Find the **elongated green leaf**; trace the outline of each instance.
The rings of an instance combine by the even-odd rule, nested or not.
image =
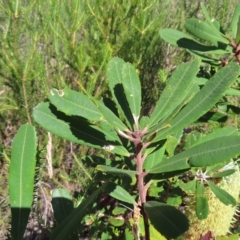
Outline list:
[[[118,185],[114,183],[108,183],[106,190],[111,197],[112,195],[112,197],[121,201],[129,203],[134,205],[138,203],[135,202],[135,200],[125,189]]]
[[[217,173],[214,174],[210,177],[215,178],[220,178],[228,176],[234,173],[235,171],[235,169],[230,169]]]
[[[35,107],[33,113],[34,120],[41,126],[48,131],[67,140],[96,148],[101,148],[110,152],[125,156],[129,156],[128,152],[117,140],[112,138],[111,134],[107,135],[107,134],[97,127],[92,125],[88,122],[81,119],[66,116],[66,115],[57,111],[52,106],[47,103],[41,103]]]
[[[99,171],[110,173],[114,175],[126,175],[132,179],[132,184],[135,184],[136,182],[136,176],[137,172],[136,171],[121,169],[113,167],[103,165],[99,165],[95,168]]]
[[[240,136],[229,136],[227,137],[223,137],[212,140],[198,145],[167,159],[165,159],[160,163],[156,165],[151,169],[148,170],[149,173],[157,173],[174,171],[182,169],[190,168],[188,164],[195,167],[199,167],[208,166],[223,162],[230,161],[230,159],[234,157],[238,154],[240,154]]]
[[[99,101],[98,105],[98,109],[100,110],[104,117],[107,122],[108,120],[108,122],[112,127],[112,128],[117,130],[126,131],[127,127],[125,125],[111,110],[107,107],[106,107],[102,101]]]
[[[177,155],[181,155],[181,159],[184,156],[189,155],[189,161],[188,161],[191,166],[199,167],[208,166],[227,161],[230,161],[231,158],[236,157],[236,155],[240,154],[240,136],[226,136],[228,137],[223,137],[211,140],[191,148]]]
[[[236,39],[235,41],[238,45],[240,42],[240,15],[238,21],[237,26],[237,30]]]
[[[140,116],[141,104],[141,87],[139,78],[134,67],[129,63],[125,63],[123,66],[122,73],[122,82],[125,94],[130,108],[132,113],[134,116],[133,117],[135,121],[139,121],[138,120]]]
[[[203,143],[217,138],[223,137],[237,135],[235,136],[240,136],[240,132],[236,128],[228,126],[227,126],[220,129],[218,129],[205,136],[201,138],[197,141],[196,141],[190,146],[192,147]]]
[[[199,70],[200,63],[200,59],[195,59],[195,60],[189,63],[183,63],[174,71],[172,75],[168,81],[167,85],[164,90],[160,98],[157,103],[155,108],[149,119],[148,124],[149,129],[151,127],[162,119],[170,114],[179,104],[186,96],[186,95],[190,89],[194,80],[194,78]]]
[[[178,103],[177,107],[166,117],[163,119],[158,123],[148,130],[147,137],[148,139],[150,134],[151,136],[152,134],[153,132],[155,136],[156,134],[156,133],[164,129],[169,128],[171,127],[170,123],[172,119],[174,119],[181,110],[196,94],[199,90],[199,88],[196,84],[192,84],[191,88],[190,88],[185,97],[182,101]],[[152,140],[147,140],[147,141],[151,141]],[[151,137],[149,138],[151,139]]]
[[[144,208],[147,213],[148,216],[151,223],[161,234],[167,238],[176,238],[187,230],[189,226],[189,223],[187,217],[180,211],[173,207],[166,204],[154,201],[149,201],[144,204]]]
[[[239,73],[239,65],[234,63],[230,63],[225,67],[219,70],[203,87],[194,97],[180,112],[173,120],[169,122],[172,127],[161,130],[157,136],[153,141],[158,141],[165,138],[166,136],[184,128],[194,122],[208,111],[210,110],[213,105],[217,102],[232,83],[238,77]]]
[[[231,25],[232,32],[233,36],[236,40],[237,36],[238,28],[238,24],[240,15],[240,3],[238,3],[235,8],[235,10],[232,18]]]
[[[73,205],[72,198],[68,190],[64,189],[54,189],[52,193],[52,205],[54,214],[54,218],[55,218],[58,224],[62,222],[73,210],[74,209]],[[78,240],[78,233],[75,229],[70,235],[71,239],[74,240]]]
[[[226,205],[229,205],[236,206],[236,202],[235,198],[224,190],[220,188],[211,182],[209,181],[207,181],[207,183],[210,188],[215,195],[220,201]]]
[[[9,170],[9,187],[10,203],[12,215],[11,232],[13,239],[23,239],[24,234],[33,201],[34,181],[36,158],[37,141],[36,136],[35,128],[29,124],[25,124],[21,126],[13,140],[12,147],[11,160]]]
[[[225,92],[225,95],[232,96],[240,96],[240,90],[231,88],[229,89]]]
[[[161,162],[165,152],[166,147],[165,143],[163,146],[160,146],[154,150],[151,154],[149,154],[145,160],[143,165],[146,170],[150,169],[156,165]]]
[[[201,39],[211,42],[213,45],[217,47],[219,45],[219,41],[220,42],[228,44],[228,40],[220,35],[222,34],[214,28],[212,28],[209,24],[205,22],[201,22],[197,19],[196,18],[192,18],[187,20],[184,26],[186,29],[188,31],[195,36]]]
[[[195,51],[206,52],[218,50],[220,49],[214,46],[207,46],[200,43],[195,40],[190,36],[184,33],[177,30],[171,29],[161,29],[160,31],[160,35],[162,39],[163,39],[167,42],[173,45],[187,49],[191,51],[193,50]]]
[[[190,167],[190,165],[188,163],[188,159],[186,156],[182,157],[178,157],[179,154],[176,155],[170,158],[164,158],[159,164],[155,165],[150,169],[149,168],[148,173],[162,173],[173,172],[178,170],[189,169]]]
[[[199,219],[201,220],[206,219],[209,213],[209,207],[207,198],[205,194],[205,189],[204,185],[200,182],[197,182],[196,193],[196,214],[198,218]]]
[[[123,82],[122,71],[125,63],[122,59],[115,57],[108,63],[107,72],[107,76],[109,84],[109,87],[112,94],[112,96],[116,103],[119,110],[126,119],[129,125],[129,127],[133,127],[134,123],[134,120],[125,95],[122,82]]]
[[[82,219],[85,215],[87,209],[92,205],[96,198],[101,192],[105,188],[105,184],[104,186],[99,188],[89,197],[83,202],[66,217],[58,226],[52,233],[50,239],[53,240],[65,240],[69,237],[79,224]]]
[[[54,106],[60,111],[66,114],[67,115],[80,116],[85,118],[91,121],[98,121],[102,118],[102,114],[101,113],[97,108],[95,104],[85,95],[79,92],[74,91],[68,88],[66,88],[62,90],[52,89],[50,94],[49,95],[49,99]]]
[[[219,31],[220,27],[218,23],[215,19],[211,19],[204,4],[205,3],[201,3],[201,5],[202,11],[209,25],[210,26],[211,26],[213,30],[215,30]]]

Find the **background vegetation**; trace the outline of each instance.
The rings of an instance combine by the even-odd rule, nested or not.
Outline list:
[[[105,0],[70,0],[66,1],[56,0],[41,1],[19,0],[0,0],[0,140],[0,164],[1,168],[0,185],[0,226],[6,226],[0,230],[0,236],[2,240],[8,226],[9,216],[6,206],[8,205],[7,176],[12,139],[20,125],[26,122],[34,124],[31,116],[33,107],[46,98],[50,89],[54,87],[60,89],[66,86],[76,90],[92,94],[97,98],[109,94],[105,80],[106,65],[112,57],[117,56],[129,61],[138,69],[143,88],[143,100],[145,107],[144,112],[151,112],[155,102],[160,95],[167,77],[178,64],[191,58],[186,52],[169,45],[160,39],[159,28],[172,28],[184,31],[183,26],[186,19],[194,16],[201,19],[200,3],[204,2],[210,15],[216,17],[222,24],[226,31],[229,26],[229,22],[238,0],[205,1],[171,0],[167,1],[159,0],[114,0],[110,2]],[[76,206],[92,184],[94,171],[85,167],[81,161],[93,154],[95,150],[79,146],[50,135],[42,130],[38,129],[40,136],[40,154],[39,168],[41,179],[37,179],[38,189],[35,204],[36,212],[31,227],[37,222],[44,226],[52,226],[50,203],[50,192],[52,184],[56,186],[63,186],[71,191],[76,197],[75,201]],[[53,154],[47,159],[52,159],[52,170],[46,159],[46,152]]]

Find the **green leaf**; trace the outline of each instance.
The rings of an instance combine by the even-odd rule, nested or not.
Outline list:
[[[190,167],[189,164],[194,167],[199,167],[208,166],[223,162],[230,161],[230,159],[234,157],[238,154],[240,154],[240,136],[226,136],[228,137],[223,137],[215,139],[198,145],[194,147],[188,149],[174,156],[167,159],[163,159],[163,161],[147,171],[150,173],[156,173],[169,172],[178,170],[182,169],[186,169]]]
[[[98,165],[96,168],[96,170],[104,172],[110,173],[114,175],[125,175],[131,178],[132,180],[131,186],[132,185],[136,183],[136,176],[137,172],[136,171],[121,169],[113,167],[102,165]]]
[[[127,240],[134,240],[134,237],[132,232],[129,228],[125,228],[124,235],[124,239]]]
[[[160,163],[156,165],[152,168],[148,170],[148,173],[152,173],[150,174],[157,173],[162,173],[171,172],[179,170],[186,169],[190,168],[190,165],[188,163],[188,158],[186,157],[178,157],[179,154],[178,154],[174,156],[167,159],[168,158],[164,158]]]
[[[204,22],[200,22],[199,20],[195,18],[192,18],[187,20],[184,26],[186,29],[188,31],[195,36],[203,40],[209,41],[210,42],[215,46],[217,47],[219,44],[219,42],[226,43],[224,44],[228,44],[228,40],[226,38],[222,37],[220,32],[216,29],[211,27],[208,23]]]
[[[79,92],[74,91],[68,88],[66,88],[62,90],[52,89],[49,95],[49,99],[52,104],[60,111],[66,114],[66,115],[79,116],[83,117],[91,121],[98,121],[102,118],[102,114],[101,113],[97,108],[95,104],[89,98],[89,97]]]
[[[85,215],[87,210],[94,202],[96,198],[106,186],[105,184],[104,186],[103,186],[99,188],[91,195],[84,201],[65,218],[57,227],[58,228],[55,228],[50,237],[50,240],[66,240],[79,225],[80,221],[82,220]]]
[[[127,129],[127,128],[123,122],[107,107],[105,105],[103,101],[99,101],[98,104],[98,108],[103,115],[105,119],[112,127],[114,129],[117,131],[119,130],[124,131],[128,130]]]
[[[198,167],[208,166],[227,161],[230,161],[231,158],[236,157],[236,155],[240,154],[240,136],[227,136],[208,141],[191,148],[175,156],[179,155],[180,159],[185,157],[188,156],[188,161],[191,166]]]
[[[118,185],[114,183],[110,182],[111,183],[108,183],[106,190],[111,197],[112,195],[112,197],[121,201],[129,203],[134,205],[137,204],[134,199],[125,189]]]
[[[15,136],[13,140],[12,147],[11,160],[9,168],[9,185],[10,205],[12,214],[11,227],[11,234],[14,239],[23,239],[24,232],[27,225],[31,207],[33,202],[34,184],[35,167],[36,163],[37,143],[36,133],[34,127],[28,124],[23,124],[20,128]]]
[[[186,96],[192,85],[195,76],[199,70],[200,63],[199,59],[195,59],[195,60],[189,63],[182,63],[173,73],[169,80],[168,79],[167,85],[164,90],[154,109],[153,113],[152,113],[148,122],[148,128],[150,128],[157,123],[162,119],[168,116],[179,104]]]
[[[128,123],[129,127],[133,127],[134,123],[134,120],[125,95],[122,82],[123,82],[122,72],[125,62],[121,59],[116,57],[112,59],[111,59],[107,67],[107,78],[109,83],[109,87],[112,94],[112,96],[119,110],[126,119]]]
[[[167,238],[176,238],[180,235],[184,233],[189,227],[189,223],[187,217],[180,211],[173,207],[166,204],[154,201],[149,201],[144,204],[144,208],[147,213],[148,216],[151,223],[161,234]]]
[[[204,85],[208,80],[208,79],[201,77],[195,77],[194,80],[195,83],[199,85]]]
[[[173,206],[177,207],[180,206],[181,202],[182,204],[182,192],[180,188],[173,188],[171,192],[168,196],[167,200],[167,204]]]
[[[238,21],[237,26],[237,30],[236,39],[235,41],[238,45],[240,42],[240,15]]]
[[[232,96],[240,96],[240,90],[231,88],[227,90],[226,89],[225,95]]]
[[[217,173],[214,174],[210,177],[215,178],[220,178],[228,176],[234,173],[235,171],[235,169],[230,169]]]
[[[238,38],[238,30],[239,26],[238,22],[239,24],[240,10],[240,3],[238,3],[235,8],[235,10],[232,18],[231,25],[232,33],[235,40]],[[237,41],[236,42],[237,44]]]
[[[126,208],[116,206],[113,210],[112,213],[114,215],[120,215],[124,214],[127,210]]]
[[[211,19],[204,4],[205,3],[201,3],[201,5],[202,11],[208,23],[212,28],[214,30],[220,31],[219,30],[220,28],[219,24],[215,19]]]
[[[155,137],[157,132],[164,130],[162,129],[170,128],[171,126],[170,124],[171,120],[175,118],[176,116],[181,110],[193,97],[199,90],[198,86],[194,84],[192,86],[186,95],[186,96],[171,113],[170,115],[166,117],[158,123],[148,130],[147,137],[148,138],[147,141],[152,141],[152,140],[151,135],[149,138],[149,135],[153,134],[152,136],[154,136]],[[146,139],[145,137],[144,141]]]
[[[232,205],[233,207],[236,206],[236,202],[235,198],[224,190],[220,188],[211,182],[209,181],[207,181],[207,183],[210,188],[215,195],[220,201],[226,205]]]
[[[110,217],[112,216],[108,217],[108,223],[116,227],[119,227],[123,225],[125,221],[124,221],[123,217]]]
[[[144,169],[148,170],[149,169],[150,169],[156,165],[157,164],[161,162],[165,152],[166,145],[162,145],[164,146],[160,146],[155,149],[151,154],[147,155],[147,156],[143,164]]]
[[[160,32],[160,36],[167,42],[173,45],[187,49],[192,52],[197,51],[210,53],[213,51],[219,51],[219,48],[218,48],[214,46],[207,46],[202,44],[198,42],[188,35],[184,33],[177,30],[171,29],[161,29]]]
[[[139,116],[140,118],[141,102],[141,87],[139,78],[134,67],[129,63],[125,63],[123,66],[122,73],[122,82],[125,94],[135,122],[138,122]]]
[[[62,222],[68,215],[73,209],[73,205],[72,198],[68,190],[64,189],[54,189],[52,192],[52,204],[53,208],[54,216],[58,223]]]
[[[156,240],[154,239],[159,240],[165,240],[167,239],[163,236],[162,236],[160,232],[154,228],[154,227],[151,223],[150,221],[149,231],[150,229],[150,235],[151,239]],[[143,217],[141,216],[139,220],[138,227],[139,227],[140,235],[140,239],[144,239],[145,234],[144,223]]]
[[[196,214],[198,218],[199,219],[201,220],[206,219],[209,213],[209,207],[207,198],[205,194],[205,189],[204,185],[200,182],[197,182],[196,191]]]
[[[219,236],[217,240],[239,240],[239,234],[233,234],[232,236],[232,234],[228,236]]]
[[[34,108],[33,113],[33,117],[36,122],[42,127],[48,131],[67,140],[77,143],[96,148],[101,148],[108,151],[124,156],[129,156],[128,152],[121,144],[121,143],[116,141],[116,139],[112,138],[112,135],[102,131],[97,127],[92,125],[88,122],[80,118],[75,118],[67,116],[60,112],[56,111],[53,106],[48,103],[40,103]]]
[[[167,138],[166,149],[167,152],[169,157],[172,157],[174,154],[176,148],[178,144],[179,144],[183,134],[183,131],[182,130],[178,132],[173,135],[169,135]]]
[[[224,93],[237,78],[239,74],[239,65],[234,63],[230,63],[225,67],[219,70],[203,87],[193,98],[179,113],[173,120],[168,123],[172,126],[169,128],[165,128],[159,132],[154,140],[154,142],[158,141],[165,138],[169,135],[182,129],[189,125],[195,121],[211,109],[211,108],[221,97]]]
[[[190,194],[195,194],[196,190],[196,181],[195,179],[191,181],[185,183],[185,182],[180,181],[179,186],[185,193]]]
[[[73,210],[74,209],[73,205],[72,198],[68,190],[64,189],[54,189],[52,193],[52,205],[53,209],[54,217],[58,223],[58,224],[62,222]],[[71,239],[76,240],[74,239],[78,240],[78,234],[76,230],[74,231],[73,231],[71,235]]]
[[[207,142],[214,139],[222,137],[231,136],[236,135],[234,136],[239,136],[240,134],[238,130],[238,129],[235,128],[230,126],[227,126],[220,129],[218,129],[210,133],[196,141],[190,146],[192,147],[201,144],[205,142]]]

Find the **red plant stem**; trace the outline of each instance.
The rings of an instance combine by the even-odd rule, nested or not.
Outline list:
[[[145,213],[144,205],[146,202],[147,188],[148,190],[149,184],[144,185],[144,178],[147,174],[147,173],[143,171],[143,164],[144,160],[141,153],[142,153],[142,151],[143,147],[141,143],[138,143],[136,146],[136,158],[135,158],[137,166],[138,184],[139,198],[140,196],[142,214],[144,222],[145,234],[145,240],[150,240],[150,233],[148,217],[146,211]]]

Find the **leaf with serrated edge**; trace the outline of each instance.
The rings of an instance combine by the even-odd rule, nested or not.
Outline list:
[[[24,124],[20,128],[15,136],[13,140],[12,147],[11,159],[9,169],[9,187],[10,205],[12,214],[11,227],[11,234],[14,239],[22,239],[26,228],[31,208],[33,201],[35,167],[36,163],[37,145],[37,141],[35,129],[32,125]]]
[[[219,163],[227,161],[239,154],[240,154],[240,136],[227,136],[208,141],[191,148],[177,155],[189,155],[189,161],[188,161],[191,166],[198,167],[210,166]]]
[[[184,63],[179,66],[173,73],[169,80],[168,79],[167,85],[161,95],[160,99],[159,99],[153,112],[151,115],[147,125],[149,128],[171,113],[186,96],[186,95],[192,86],[192,84],[199,69],[200,64],[200,60],[199,59],[195,59],[195,60],[189,63]]]
[[[238,154],[240,154],[240,136],[230,136],[226,137],[223,137],[212,140],[198,145],[164,160],[159,164],[148,170],[149,173],[155,173],[168,172],[182,169],[186,169],[190,167],[189,165],[195,167],[199,167],[208,166],[227,161],[234,157]]]
[[[235,63],[230,63],[225,67],[219,70],[203,87],[193,98],[179,113],[173,120],[168,123],[172,126],[169,128],[163,129],[156,137],[153,141],[154,142],[164,139],[168,135],[173,133],[188,126],[210,110],[213,105],[217,102],[232,83],[232,82],[236,80],[239,74],[239,65]]]

